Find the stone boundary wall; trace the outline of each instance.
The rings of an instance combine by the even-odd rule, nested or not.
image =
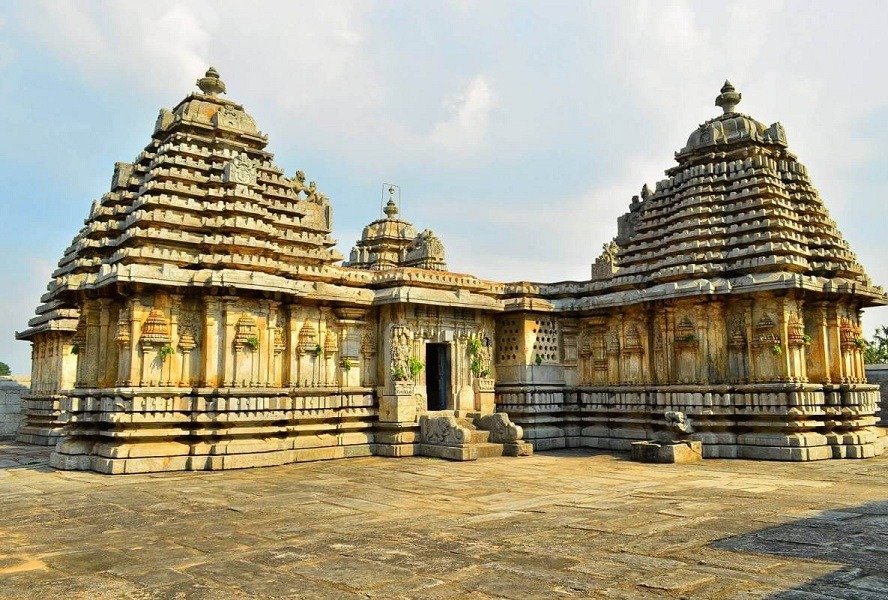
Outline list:
[[[866,377],[869,383],[879,385],[881,398],[879,410],[877,414],[879,417],[879,426],[888,427],[888,364],[866,364],[865,369]]]
[[[22,396],[28,394],[30,387],[30,378],[21,376],[0,376],[0,439],[14,438],[20,428],[23,418],[21,411],[22,407]]]

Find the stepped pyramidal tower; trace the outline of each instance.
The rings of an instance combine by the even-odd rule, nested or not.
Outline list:
[[[884,438],[876,427],[877,387],[865,383],[860,317],[865,307],[888,303],[882,289],[872,285],[828,214],[803,165],[788,151],[785,131],[735,111],[742,95],[727,81],[715,101],[724,112],[694,130],[664,179],[634,198],[586,282],[502,284],[447,270],[443,243],[430,229],[419,231],[401,218],[393,198],[366,229],[345,263],[333,247],[331,202],[300,170],[289,178],[275,163],[254,120],[236,103],[221,97],[227,88],[212,67],[197,83],[199,90],[159,115],[150,142],[132,163],[116,163],[110,191],[93,204],[87,221],[63,256],[29,328],[17,335],[33,344],[32,385],[20,441],[56,445],[52,466],[112,473],[235,468],[374,454],[387,456],[426,455],[462,460],[576,446],[617,449],[662,435],[676,411],[688,416],[705,456],[790,460],[869,457],[884,451]]]

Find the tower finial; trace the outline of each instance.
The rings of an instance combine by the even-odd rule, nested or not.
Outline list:
[[[393,198],[393,195],[395,190],[394,186],[390,186],[388,189],[390,196],[384,208],[384,212],[389,219],[393,218],[399,213],[398,208]]]
[[[720,91],[722,92],[715,98],[715,105],[721,107],[726,114],[735,112],[735,108],[742,98],[742,94],[736,91],[735,87],[727,80],[726,80]]]
[[[218,71],[213,67],[211,66],[206,72],[204,77],[197,80],[196,84],[203,93],[213,97],[226,92],[226,87],[224,83],[220,78]]]

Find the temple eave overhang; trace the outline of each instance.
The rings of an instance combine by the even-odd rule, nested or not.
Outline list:
[[[551,284],[539,284],[523,283],[520,288],[526,292],[506,299],[506,310],[548,310],[544,307],[547,302],[552,308],[548,309],[568,312],[609,308],[649,302],[691,297],[710,298],[711,296],[749,294],[771,292],[779,293],[794,290],[822,295],[824,301],[841,297],[854,297],[861,307],[880,306],[888,305],[888,296],[881,287],[867,285],[852,280],[801,275],[796,273],[780,272],[775,273],[749,274],[733,278],[690,279],[669,282],[647,287],[616,290],[608,290],[608,282],[562,282]],[[507,288],[512,286],[514,292],[516,284],[508,284]],[[532,299],[536,305],[529,304]]]
[[[427,288],[408,286],[398,286],[377,291],[374,304],[378,306],[390,304],[415,304],[445,306],[476,309],[494,312],[502,312],[503,304],[496,299],[464,290],[435,290]]]

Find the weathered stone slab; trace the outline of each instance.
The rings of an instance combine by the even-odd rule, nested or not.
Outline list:
[[[640,462],[657,463],[680,463],[697,462],[703,460],[703,446],[701,442],[697,441],[676,442],[672,443],[664,442],[657,442],[641,441],[632,443],[631,450],[632,460]]]

